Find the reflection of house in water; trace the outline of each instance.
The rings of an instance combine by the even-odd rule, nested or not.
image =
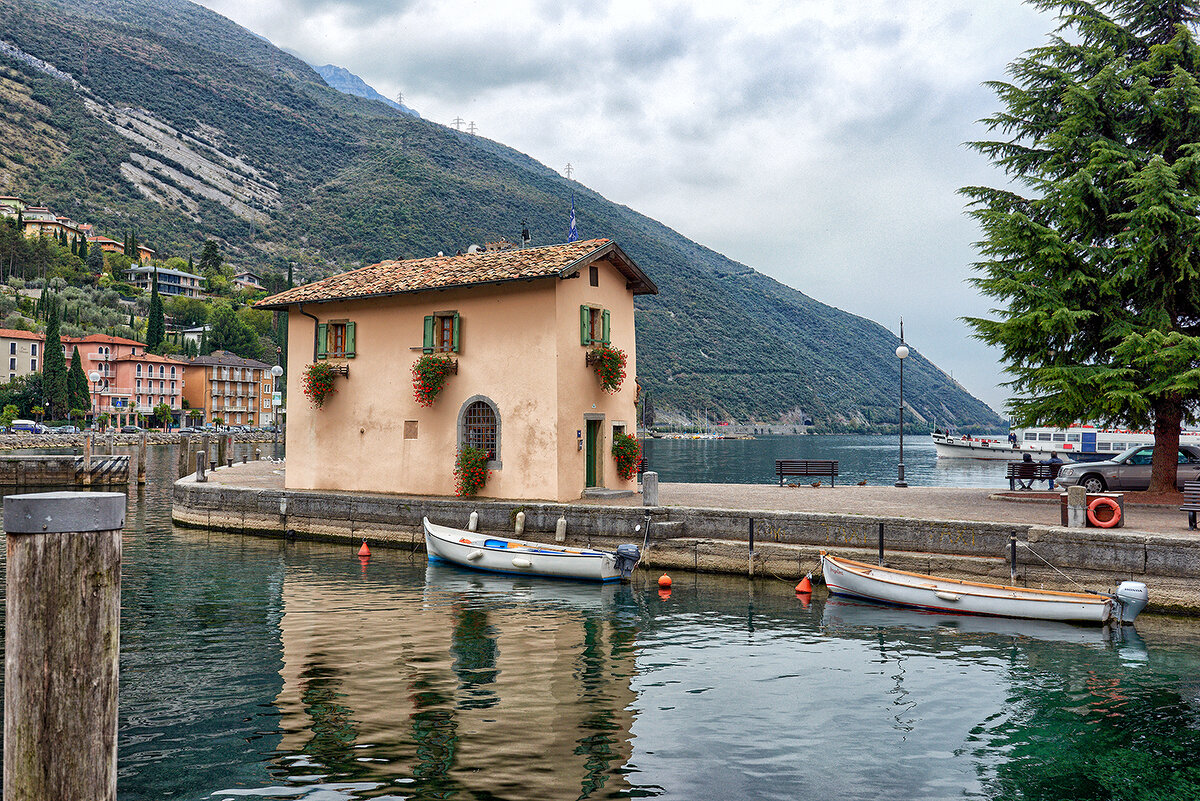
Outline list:
[[[620,771],[630,758],[636,621],[613,613],[613,596],[625,588],[550,584],[563,603],[521,597],[520,578],[509,581],[509,592],[483,597],[460,578],[442,587],[355,586],[292,574],[285,580],[282,596],[283,687],[277,701],[284,736],[279,747],[285,767],[310,774],[319,769],[331,781],[403,781],[408,793],[421,786],[421,797],[565,798],[628,789]],[[570,593],[579,593],[580,604],[571,604]]]

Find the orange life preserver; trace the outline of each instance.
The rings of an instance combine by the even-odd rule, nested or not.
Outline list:
[[[1097,497],[1087,506],[1087,519],[1093,526],[1101,528],[1111,528],[1115,526],[1120,522],[1121,516],[1121,510],[1119,505],[1114,499],[1107,497]],[[1110,508],[1111,512],[1111,518],[1104,521],[1099,520],[1095,513],[1099,506],[1106,506]]]

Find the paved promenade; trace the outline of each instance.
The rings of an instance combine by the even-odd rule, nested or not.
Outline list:
[[[1006,489],[869,486],[780,487],[776,485],[661,483],[659,503],[663,506],[741,510],[823,513],[827,514],[898,517],[919,520],[953,520],[1040,525],[1060,525],[1058,494],[1026,492],[1009,494]],[[1158,499],[1158,503],[1140,503],[1135,492],[1126,495],[1126,528],[1151,533],[1188,535],[1187,516],[1177,508],[1182,499]],[[283,464],[261,461],[210,474],[211,482],[261,489],[283,490]],[[641,506],[641,495],[622,498],[575,501],[585,505]]]

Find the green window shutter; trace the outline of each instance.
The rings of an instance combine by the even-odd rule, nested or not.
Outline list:
[[[607,309],[602,312],[602,340],[605,345],[610,344],[610,313]]]
[[[435,320],[434,316],[424,316],[424,328],[423,353],[428,354],[433,353],[434,347],[434,340]]]
[[[328,323],[319,323],[317,326],[317,359],[327,359]]]
[[[586,306],[581,306],[581,344],[586,346],[592,343],[590,332],[590,309]]]
[[[355,358],[355,331],[356,323],[347,321],[345,333],[345,358]]]
[[[452,330],[452,351],[455,353],[459,353],[460,347],[460,328],[461,322],[459,313],[455,311],[454,316]]]

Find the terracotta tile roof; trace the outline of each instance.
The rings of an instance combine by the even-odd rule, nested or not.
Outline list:
[[[143,353],[138,355],[127,355],[119,357],[115,357],[110,361],[119,362],[146,362],[187,366],[187,360],[161,356],[156,354]]]
[[[386,296],[457,287],[554,277],[565,278],[594,261],[606,257],[614,261],[625,275],[634,294],[657,294],[657,288],[635,263],[613,242],[606,238],[555,245],[399,261],[385,261],[278,293],[256,303],[255,308],[282,308],[299,303],[315,303]]]
[[[40,333],[16,329],[0,329],[0,338],[37,340],[40,341],[44,339],[44,334]]]
[[[135,346],[143,346],[144,343],[124,338],[100,334],[92,334],[82,337],[72,337],[64,336],[60,338],[64,344],[98,343],[105,344],[115,344]]]
[[[239,356],[230,352],[222,350],[217,350],[208,355],[194,357],[187,362],[188,366],[235,366],[269,370],[272,366],[263,362]]]

